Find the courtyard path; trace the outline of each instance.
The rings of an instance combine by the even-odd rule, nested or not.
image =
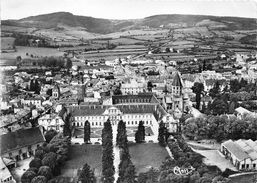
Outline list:
[[[119,171],[120,157],[120,150],[118,146],[116,146],[116,142],[117,130],[117,125],[113,125],[112,127],[113,133],[113,145],[114,161],[115,172],[114,177],[114,183],[116,183],[118,179],[119,175]]]
[[[165,147],[171,159],[173,159],[173,156],[168,146]]]

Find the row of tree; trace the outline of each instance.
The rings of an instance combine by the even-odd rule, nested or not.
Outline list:
[[[112,127],[109,119],[104,123],[104,127],[102,130],[102,168],[103,182],[106,183],[112,183],[114,180],[114,176],[115,170],[113,162],[114,162],[113,147],[113,136]]]
[[[230,180],[222,175],[221,171],[216,167],[209,167],[204,164],[202,160],[203,157],[199,154],[195,152],[188,146],[184,140],[179,134],[173,137],[175,138],[167,140],[167,145],[173,154],[173,158],[166,158],[165,163],[164,161],[159,169],[151,169],[147,172],[143,173],[139,173],[138,182],[143,183],[172,183],[170,182],[177,183],[189,183],[187,182],[194,183],[228,183]],[[178,175],[174,173],[174,168],[177,166],[182,169],[193,167],[194,168],[192,172],[186,175],[186,174],[182,175]]]
[[[50,140],[49,138],[47,139],[51,141],[48,143],[46,143],[42,146],[38,147],[35,153],[34,159],[30,162],[29,166],[30,168],[22,175],[21,180],[22,183],[38,183],[55,182],[54,176],[56,176],[60,174],[60,169],[63,164],[67,159],[68,161],[70,143],[70,139],[69,137],[65,137],[61,134],[57,134]]]
[[[131,160],[131,158],[129,152],[127,136],[126,129],[126,125],[121,119],[118,124],[118,131],[116,139],[117,145],[120,149],[120,156],[119,173],[119,177],[117,181],[119,183],[134,183],[136,182],[135,177],[135,168]]]
[[[210,116],[199,118],[190,118],[186,120],[184,125],[183,126],[183,133],[188,137],[193,140],[204,139],[215,139],[219,141],[226,139],[231,139],[235,140],[243,138],[244,139],[248,139],[257,140],[257,118],[249,115],[245,115],[240,119],[235,116],[231,116],[223,115],[218,116],[208,115]]]

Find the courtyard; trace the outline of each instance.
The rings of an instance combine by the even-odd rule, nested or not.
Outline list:
[[[62,169],[61,176],[66,177],[70,177],[74,178],[78,176],[77,175],[78,169],[82,167],[87,162],[93,170],[99,182],[102,175],[102,145],[96,145],[84,144],[82,145],[72,145],[70,152],[70,158],[65,164]],[[165,159],[165,158],[169,156],[165,148],[160,146],[156,143],[150,143],[140,144],[132,143],[128,145],[132,161],[135,166],[137,174],[139,173],[148,171],[151,167],[155,168],[159,168],[162,163]]]

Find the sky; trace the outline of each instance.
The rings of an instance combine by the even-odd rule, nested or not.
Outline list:
[[[206,15],[227,16],[246,17],[257,18],[257,0],[1,0],[1,20],[12,19],[20,19],[25,17],[62,11],[73,13],[75,15],[91,16],[96,18],[119,19],[130,19],[143,18],[149,16],[160,14],[191,14]]]

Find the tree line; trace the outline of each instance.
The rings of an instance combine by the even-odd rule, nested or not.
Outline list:
[[[227,116],[228,115],[213,116],[215,115],[210,115],[206,117],[196,118],[190,118],[186,120],[183,126],[183,134],[185,134],[188,138],[192,140],[209,139],[214,139],[220,142],[225,139],[230,139],[235,140],[243,138],[244,139],[248,139],[257,140],[257,118],[249,115],[243,115],[241,119],[233,115]]]
[[[212,100],[208,102],[207,107],[204,101],[202,103],[202,97],[207,95],[205,94],[207,94],[204,90],[204,86],[202,83],[196,82],[192,88],[193,92],[197,95],[196,96],[195,98],[196,102],[195,108],[200,109],[202,113],[208,114],[219,115],[229,113],[229,114],[233,114],[234,113],[234,109],[240,106],[243,106],[250,110],[254,109],[257,107],[250,101],[252,100],[256,100],[257,98],[257,87],[256,83],[251,83],[246,80],[242,79],[240,81],[236,79],[230,81],[228,85],[227,83],[221,91],[221,85],[219,81],[216,81],[212,88],[209,90],[208,94],[212,99]]]
[[[58,134],[53,137],[54,132],[50,132],[51,135],[47,134],[46,138],[49,143],[44,143],[43,146],[38,147],[35,153],[34,159],[30,162],[29,167],[29,169],[22,175],[21,180],[22,183],[54,183],[55,181],[55,176],[57,176],[60,174],[60,170],[61,168],[64,164],[64,162],[68,160],[69,156],[70,138],[66,137],[62,134]]]
[[[138,180],[140,180],[140,183],[180,183],[216,183],[220,182],[224,183],[228,183],[230,180],[224,176],[221,172],[217,167],[213,167],[207,166],[203,163],[203,157],[199,154],[193,151],[186,143],[183,138],[179,135],[175,135],[174,138],[167,139],[167,146],[171,151],[173,155],[173,159],[168,157],[162,164],[159,170],[157,169],[150,169],[148,172],[139,174]],[[174,168],[177,166],[182,169],[186,168],[193,167],[193,171],[186,175],[178,175],[174,173]]]

